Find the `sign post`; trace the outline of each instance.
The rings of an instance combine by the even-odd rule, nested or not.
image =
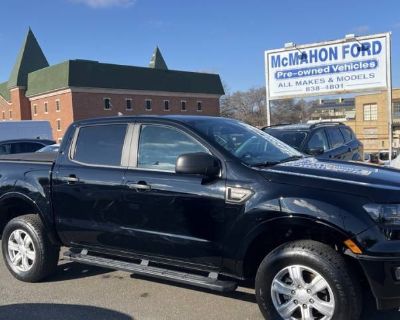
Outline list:
[[[348,35],[343,39],[297,46],[293,43],[287,43],[284,48],[265,51],[266,97],[267,125],[270,125],[271,118],[270,109],[270,101],[279,99],[309,97],[323,95],[330,95],[387,90],[388,110],[389,157],[391,161],[392,145],[392,112],[391,57],[391,33],[386,33],[363,36]]]

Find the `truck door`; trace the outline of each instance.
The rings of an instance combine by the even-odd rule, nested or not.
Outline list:
[[[54,170],[53,179],[53,205],[58,233],[64,242],[68,244],[86,247],[97,246],[113,246],[115,242],[114,232],[119,226],[115,218],[121,208],[122,192],[124,188],[123,179],[126,168],[123,156],[126,147],[129,143],[126,138],[129,126],[125,123],[109,123],[97,125],[83,126],[76,130],[70,150],[66,150],[59,160]]]
[[[117,244],[124,249],[152,256],[156,255],[171,259],[182,260],[198,264],[219,266],[221,261],[221,250],[220,246],[225,218],[225,179],[220,178],[204,184],[200,175],[175,174],[175,165],[177,157],[182,154],[194,152],[210,152],[205,146],[188,133],[176,127],[161,124],[145,123],[136,126],[136,147],[130,151],[136,156],[126,174],[126,187],[123,191],[123,209],[117,212],[117,221],[122,230],[120,240]]]

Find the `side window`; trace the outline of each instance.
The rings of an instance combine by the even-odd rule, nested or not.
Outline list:
[[[188,153],[203,152],[208,152],[208,150],[188,135],[174,128],[157,125],[143,125],[140,133],[138,153],[138,168],[145,168],[171,171],[175,171],[175,166],[178,156]]]
[[[77,139],[73,156],[73,160],[89,164],[97,165],[120,166],[121,164],[122,151],[126,134],[127,124],[114,124],[112,125],[102,125],[82,127],[79,129],[79,133]]]
[[[314,149],[323,148],[324,151],[328,150],[329,148],[328,142],[324,130],[318,130],[314,132],[311,137],[307,144],[307,149]]]
[[[43,147],[43,145],[38,143],[32,142],[22,142],[20,143],[16,143],[12,144],[11,149],[11,153],[15,154],[16,153],[25,153],[34,152]]]
[[[351,129],[347,127],[340,127],[340,130],[344,137],[346,143],[354,139],[353,133]]]
[[[335,148],[340,146],[344,144],[344,140],[343,136],[340,131],[339,128],[335,127],[327,127],[326,130],[330,141],[331,147],[331,148]]]
[[[0,145],[0,155],[10,154],[11,152],[11,144],[4,144]]]

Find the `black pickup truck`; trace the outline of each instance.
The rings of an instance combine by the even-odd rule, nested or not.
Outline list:
[[[234,291],[240,281],[254,279],[257,302],[266,319],[359,319],[362,306],[362,291],[370,289],[380,310],[400,307],[400,171],[362,164],[306,157],[282,142],[262,131],[232,119],[189,116],[168,116],[164,117],[121,117],[87,120],[74,123],[67,131],[58,154],[29,154],[1,156],[0,161],[0,227],[4,260],[11,273],[18,279],[29,282],[40,281],[56,270],[61,245],[69,248],[65,256],[74,261],[136,273],[220,291]]]

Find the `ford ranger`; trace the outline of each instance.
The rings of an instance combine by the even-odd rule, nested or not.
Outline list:
[[[358,320],[362,307],[362,290],[369,289],[375,298],[378,309],[391,309],[400,307],[400,172],[394,169],[381,168],[360,163],[317,159],[303,154],[264,132],[241,122],[231,119],[200,116],[140,116],[95,119],[78,121],[70,126],[57,153],[42,153],[0,156],[0,229],[4,261],[12,275],[21,281],[34,282],[42,280],[56,270],[61,245],[68,248],[65,255],[70,260],[225,292],[235,290],[240,281],[253,279],[259,308],[266,319],[321,319]]]

